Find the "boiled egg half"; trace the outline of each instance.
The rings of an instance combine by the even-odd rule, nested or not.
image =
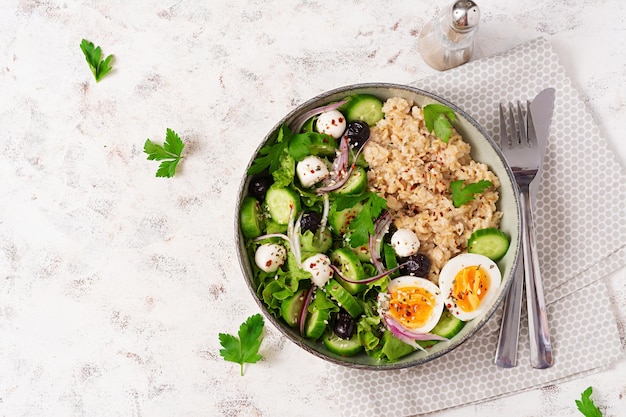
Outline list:
[[[497,297],[502,278],[501,273],[496,263],[484,255],[469,253],[465,253],[456,256],[448,261],[440,271],[439,280],[439,286],[445,298],[445,305],[452,314],[462,321],[469,321],[480,315],[490,308]]]
[[[379,310],[382,315],[386,315],[408,331],[418,333],[427,333],[434,328],[440,318],[443,311],[444,303],[443,295],[439,288],[432,282],[424,278],[406,275],[389,281],[387,293],[379,294]]]

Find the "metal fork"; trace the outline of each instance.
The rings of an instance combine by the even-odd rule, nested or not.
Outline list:
[[[501,149],[514,174],[520,193],[520,201],[522,216],[523,269],[518,265],[515,272],[511,289],[506,298],[499,341],[496,353],[496,364],[505,367],[516,367],[516,360],[521,310],[522,286],[525,282],[528,316],[531,359],[531,365],[535,368],[543,369],[552,366],[553,362],[552,352],[540,271],[539,267],[532,211],[537,189],[535,180],[543,161],[543,151],[538,144],[532,121],[529,102],[515,104],[509,103],[508,110],[505,105],[500,104]]]

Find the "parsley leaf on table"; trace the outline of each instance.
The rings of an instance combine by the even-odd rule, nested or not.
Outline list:
[[[589,417],[603,417],[601,412],[590,397],[592,393],[592,387],[590,386],[583,392],[581,396],[581,400],[575,400],[578,409],[584,416]]]
[[[263,357],[258,352],[263,338],[261,334],[264,326],[264,319],[260,314],[256,314],[249,317],[240,327],[238,334],[239,338],[229,334],[220,333],[219,336],[220,343],[224,349],[220,349],[220,355],[227,361],[235,362],[240,364],[240,375],[244,376],[244,363],[256,363]]]
[[[155,160],[162,161],[157,171],[156,176],[159,177],[173,177],[176,172],[176,166],[182,158],[181,154],[184,147],[184,144],[177,133],[167,127],[166,134],[166,139],[163,146],[154,143],[149,139],[147,139],[144,145],[144,151],[148,156],[147,160]]]
[[[112,69],[111,62],[113,55],[109,55],[103,60],[101,59],[102,55],[101,46],[95,47],[93,43],[85,39],[81,41],[80,47],[83,52],[97,83]]]
[[[337,201],[337,210],[343,210],[352,207],[358,203],[362,203],[363,207],[361,210],[350,223],[348,227],[350,234],[349,245],[354,248],[361,246],[367,243],[370,235],[374,234],[374,223],[376,219],[386,207],[386,200],[374,192],[369,192],[362,195],[351,197],[340,197]]]
[[[445,143],[448,142],[452,132],[452,123],[455,119],[455,114],[452,109],[444,105],[438,104],[430,104],[423,107],[422,111],[423,111],[425,125],[430,132],[434,131],[436,136]]]
[[[462,205],[467,203],[475,199],[474,194],[481,193],[487,188],[493,185],[490,181],[485,180],[481,180],[475,183],[470,183],[464,186],[464,180],[457,180],[450,183],[450,188],[452,195],[453,205],[458,208]]]

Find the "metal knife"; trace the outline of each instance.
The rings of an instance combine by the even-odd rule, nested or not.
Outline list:
[[[552,367],[553,359],[549,328],[547,320],[546,308],[541,273],[529,273],[528,268],[532,268],[536,272],[540,271],[537,250],[526,251],[526,255],[530,255],[530,262],[525,262],[525,286],[527,305],[531,358],[531,365],[535,368],[542,369]],[[539,147],[542,162],[535,178],[529,186],[530,196],[531,213],[535,211],[534,208],[541,175],[543,171],[543,163],[548,140],[555,99],[555,88],[549,88],[540,92],[534,100],[530,103],[528,121],[528,133],[530,141],[536,140]],[[534,227],[530,228],[529,235],[532,249],[536,249],[536,239]],[[534,220],[530,225],[534,225]]]

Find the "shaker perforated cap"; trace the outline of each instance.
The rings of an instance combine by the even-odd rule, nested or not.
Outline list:
[[[450,11],[451,15],[451,21],[453,28],[459,31],[463,31],[470,30],[477,26],[480,20],[480,12],[479,8],[475,2],[471,0],[459,0],[452,4]]]

